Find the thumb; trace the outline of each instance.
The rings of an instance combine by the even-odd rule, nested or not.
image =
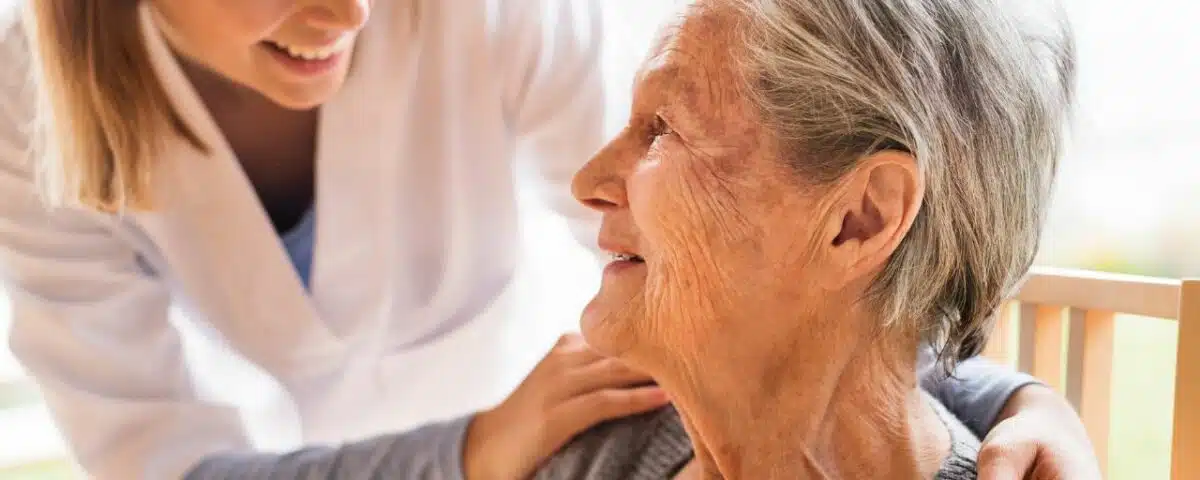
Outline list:
[[[986,444],[981,448],[978,460],[978,480],[1020,480],[1026,477],[1025,473],[1030,471],[1035,461],[1037,454],[1037,446],[1033,441],[1000,445]]]

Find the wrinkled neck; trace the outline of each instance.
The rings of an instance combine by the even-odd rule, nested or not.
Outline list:
[[[872,352],[865,358],[856,358],[849,363],[823,412],[812,412],[814,418],[819,417],[815,433],[807,438],[806,451],[813,470],[825,473],[813,478],[896,478],[933,478],[949,448],[948,432],[917,385],[915,377],[915,355],[897,352]],[[915,346],[908,352],[915,352]]]
[[[720,365],[705,365],[706,382],[689,382],[680,394],[671,393],[697,449],[698,478],[754,479],[761,478],[825,478],[836,479],[873,478],[903,479],[932,477],[949,447],[948,433],[917,387],[915,369],[917,341],[840,332],[788,351],[782,351],[756,371],[743,364],[729,372]]]

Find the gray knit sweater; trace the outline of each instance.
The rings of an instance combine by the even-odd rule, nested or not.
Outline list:
[[[218,453],[204,460],[188,473],[186,480],[349,480],[384,478],[423,480],[463,480],[461,457],[465,431],[470,419],[470,415],[450,421],[428,425],[417,430],[377,437],[337,446],[315,445],[288,453],[244,452]],[[540,475],[542,479],[576,478],[609,479],[665,478],[691,457],[691,447],[672,413],[660,412],[598,427],[584,434],[550,462]],[[939,478],[947,480],[974,479],[975,436],[963,428],[964,423],[979,436],[986,435],[1011,393],[1037,380],[979,357],[958,364],[954,379],[935,373],[932,353],[924,351],[919,372],[923,389],[942,403],[935,404],[954,434],[956,455],[949,458]],[[945,414],[941,404],[946,405],[963,423]],[[643,447],[619,448],[625,439]],[[623,469],[644,474],[628,477],[619,474]],[[591,444],[604,450],[589,452]],[[612,476],[605,469],[616,469],[618,475]],[[611,449],[617,456],[605,457]],[[589,474],[594,469],[601,473]]]
[[[677,412],[672,408],[668,407],[657,411],[600,425],[577,437],[540,469],[534,480],[669,480],[692,459],[692,448]],[[929,399],[949,430],[951,438],[951,450],[934,480],[976,480],[976,460],[980,444],[979,440],[938,402]]]

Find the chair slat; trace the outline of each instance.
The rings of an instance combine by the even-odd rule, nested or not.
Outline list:
[[[1177,480],[1192,480],[1200,478],[1200,280],[1185,280],[1182,285],[1179,306],[1178,346],[1177,347],[1172,449],[1172,479]]]
[[[1081,390],[1079,413],[1087,430],[1099,461],[1102,473],[1106,473],[1108,465],[1111,412],[1115,316],[1112,312],[1091,310],[1083,314],[1083,339]]]
[[[1063,380],[1064,376],[1064,308],[1055,306],[1036,306],[1034,319],[1035,329],[1034,335],[1035,339],[1032,374],[1060,393],[1065,393]]]

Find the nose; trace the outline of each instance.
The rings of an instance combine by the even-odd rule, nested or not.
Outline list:
[[[340,30],[344,31],[360,29],[366,22],[369,16],[371,0],[314,0],[310,4],[314,11],[307,18],[307,24],[322,30]]]
[[[588,207],[603,213],[614,211],[627,206],[627,198],[625,181],[617,160],[619,156],[613,142],[608,145],[593,157],[574,175],[572,183],[572,193],[579,202]]]

